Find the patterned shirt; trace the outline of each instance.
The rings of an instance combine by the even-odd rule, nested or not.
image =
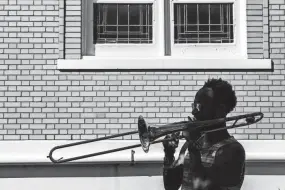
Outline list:
[[[207,174],[206,179],[202,179],[196,178],[194,180],[190,165],[191,157],[189,153],[187,153],[184,159],[184,163],[174,166],[170,168],[164,168],[164,172],[163,174],[165,190],[178,190],[182,186],[181,190],[197,190],[195,189],[204,190],[240,190],[243,182],[244,177],[245,165],[245,152],[241,144],[236,141],[234,137],[230,137],[209,147],[203,147],[200,151],[202,164]],[[209,186],[209,180],[206,180],[211,178],[211,183]]]

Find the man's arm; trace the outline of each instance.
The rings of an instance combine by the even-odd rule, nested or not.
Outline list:
[[[163,176],[164,186],[165,190],[178,190],[180,187],[182,183],[183,175],[183,165],[179,165],[175,167],[165,167],[164,165],[163,172]]]
[[[196,183],[194,181],[194,189],[200,189],[196,186],[212,187],[210,186],[227,187],[238,185],[241,181],[241,174],[242,174],[245,161],[245,152],[242,146],[237,143],[227,145],[219,150],[216,154],[214,164],[210,167],[203,167],[201,160],[201,156],[199,151],[192,149],[190,153],[190,157],[192,158],[191,169],[194,175],[192,180],[198,182]]]
[[[166,149],[164,150],[165,154],[164,160],[163,175],[164,184],[165,190],[178,190],[180,187],[182,183],[183,177],[183,166],[185,155],[185,153],[188,147],[188,143],[186,142],[185,142],[180,151],[178,159],[175,162],[174,151],[172,150]]]
[[[174,156],[170,156],[166,154],[164,159],[163,170],[163,176],[164,186],[165,190],[178,190],[182,183],[183,175],[183,164],[177,165],[177,167],[174,163],[174,159],[175,160]]]

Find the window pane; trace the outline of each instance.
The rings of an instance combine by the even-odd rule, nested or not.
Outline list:
[[[198,11],[199,15],[198,20],[199,24],[209,24],[209,9],[210,5],[208,4],[198,4]]]
[[[101,17],[103,18],[101,19],[104,19],[106,25],[116,25],[117,22],[116,17],[116,16],[118,13],[116,5],[108,5],[110,6],[105,5],[105,7],[103,4],[102,9],[103,9],[102,13],[103,13]]]
[[[211,24],[210,29],[212,31],[221,32],[221,19],[222,21],[221,17],[222,13],[221,14],[222,8],[221,10],[222,5],[221,4],[217,4],[217,5],[214,4],[210,6],[210,13],[211,21],[210,19]]]
[[[94,43],[100,44],[105,43],[152,43],[152,28],[153,30],[152,21],[152,4],[98,4],[94,3]]]
[[[203,3],[199,4],[193,3],[182,4],[177,2],[174,6],[174,42],[177,43],[232,43],[234,39],[233,38],[233,10],[232,4],[225,3],[219,4],[209,4]]]
[[[198,10],[198,4],[185,4],[180,6],[184,6],[185,7],[184,11],[185,10],[183,14],[186,15],[187,15],[186,18],[186,20],[187,18],[186,23],[191,24],[196,24],[197,18],[199,15],[197,14]]]
[[[118,19],[118,25],[128,25],[129,18],[128,20],[129,12],[128,5],[122,4],[124,5],[116,5],[116,8],[118,12],[118,15],[117,15],[113,18]]]
[[[144,6],[138,5],[134,4],[136,5],[130,5],[131,8],[129,10],[129,21],[130,25],[137,25],[135,24],[140,23],[140,17],[141,19],[140,12],[141,11],[143,12],[142,8],[144,8]]]

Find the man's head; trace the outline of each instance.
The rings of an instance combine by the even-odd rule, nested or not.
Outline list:
[[[235,93],[232,88],[231,84],[228,83],[228,82],[221,79],[209,79],[209,80],[205,82],[204,86],[197,92],[195,98],[192,108],[192,113],[196,120],[200,120],[201,121],[214,119],[224,117],[234,109],[236,105],[237,101],[237,99]]]

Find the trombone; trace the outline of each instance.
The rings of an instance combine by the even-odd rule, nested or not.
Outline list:
[[[72,143],[56,146],[51,149],[47,157],[54,163],[62,163],[96,156],[124,150],[139,147],[141,146],[144,152],[148,153],[150,145],[153,144],[160,143],[164,141],[169,141],[174,139],[170,138],[154,141],[163,136],[174,133],[179,131],[183,131],[188,130],[191,134],[191,131],[198,130],[203,134],[244,126],[253,124],[259,122],[263,117],[263,113],[259,112],[255,112],[253,113],[216,119],[203,121],[185,121],[177,122],[160,126],[150,126],[145,120],[142,115],[138,117],[138,130],[113,135],[109,136]],[[68,147],[99,141],[127,135],[135,134],[138,133],[140,140],[140,144],[137,144],[129,146],[114,149],[78,156],[64,159],[62,158],[55,160],[52,155],[55,150],[62,149]],[[220,125],[231,121],[233,121],[233,124],[215,129],[211,130],[211,126],[216,125]],[[177,138],[181,139],[185,137],[179,135]],[[243,122],[237,124],[238,120],[243,120]]]

